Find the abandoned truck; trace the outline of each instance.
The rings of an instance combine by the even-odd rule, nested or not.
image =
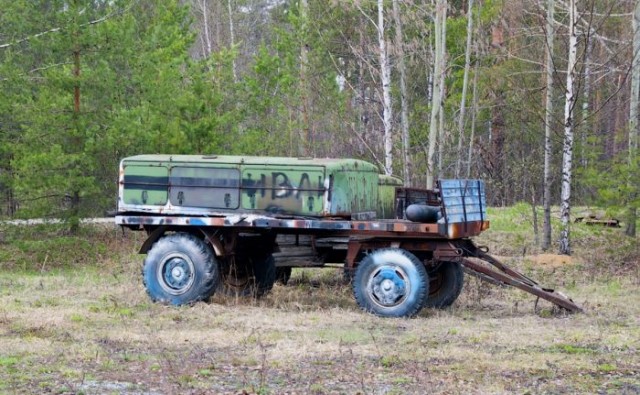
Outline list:
[[[454,302],[462,290],[465,272],[501,285],[511,285],[548,300],[569,311],[580,311],[580,307],[558,292],[544,288],[525,276],[508,268],[472,242],[471,238],[488,228],[484,183],[479,180],[439,180],[433,190],[406,188],[399,179],[379,174],[377,166],[361,160],[234,156],[158,155],[140,155],[123,159],[120,164],[118,205],[116,223],[126,228],[145,231],[148,235],[139,252],[146,255],[142,271],[146,291],[153,301],[180,305],[208,299],[216,292],[261,296],[272,288],[277,277],[285,282],[293,267],[318,267],[342,263],[346,274],[351,280],[356,301],[363,310],[382,316],[399,317],[416,315],[423,307],[445,308]]]

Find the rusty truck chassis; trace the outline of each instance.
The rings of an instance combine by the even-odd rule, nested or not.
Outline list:
[[[332,262],[343,262],[347,271],[353,271],[363,254],[383,248],[399,248],[419,254],[427,267],[443,262],[459,262],[467,273],[500,286],[512,286],[546,300],[570,312],[582,312],[582,308],[562,293],[543,287],[533,280],[507,266],[488,253],[488,249],[476,246],[470,238],[489,228],[488,220],[451,224],[417,223],[401,219],[390,220],[352,221],[343,219],[291,218],[261,215],[220,213],[207,216],[183,216],[149,215],[137,213],[116,215],[116,224],[135,230],[144,230],[149,234],[139,253],[145,254],[156,241],[166,233],[174,231],[197,233],[210,243],[217,256],[226,257],[235,254],[238,236],[242,234],[257,234],[269,241],[264,247],[279,251],[275,236],[280,235],[304,235],[310,238],[314,250],[317,241],[322,241],[332,249]],[[309,266],[322,266],[330,262],[318,254],[317,261]]]

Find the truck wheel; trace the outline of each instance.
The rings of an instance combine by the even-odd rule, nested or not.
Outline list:
[[[272,255],[260,256],[259,255],[242,257],[243,256],[236,256],[235,260],[228,263],[221,267],[221,278],[219,290],[226,295],[237,297],[252,297],[259,298],[271,290],[276,280],[276,272],[275,261]]]
[[[459,296],[462,290],[464,282],[464,273],[461,264],[457,262],[441,262],[433,269],[427,270],[429,277],[429,294],[424,307],[442,309],[451,306]]]
[[[202,240],[193,235],[185,233],[176,233],[160,238],[149,251],[145,259],[142,271],[144,284],[148,294],[153,301],[175,305],[187,304],[208,299],[214,292],[219,279],[218,266],[211,247]]]
[[[276,267],[275,271],[276,275],[276,282],[279,283],[286,286],[291,277],[292,272],[292,268],[290,267]]]
[[[424,266],[415,256],[407,251],[396,248],[389,248],[375,251],[369,255],[357,266],[353,283],[354,295],[359,306],[364,310],[385,317],[408,317],[416,315],[424,305],[428,292],[429,284],[428,275]]]

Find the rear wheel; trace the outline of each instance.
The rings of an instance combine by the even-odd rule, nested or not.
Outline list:
[[[451,306],[459,296],[462,290],[464,282],[464,274],[461,263],[455,262],[448,262],[442,261],[436,266],[427,270],[429,277],[429,294],[424,307],[442,309]]]
[[[211,247],[202,240],[193,235],[185,233],[178,233],[165,236],[158,240],[149,251],[145,259],[143,267],[143,279],[147,292],[153,301],[176,305],[187,304],[208,299],[214,292],[219,279],[218,267]]]
[[[219,289],[222,293],[232,296],[245,297],[261,297],[272,289],[276,279],[276,275],[275,260],[271,254],[261,255],[237,256],[226,261],[221,267],[221,278]]]
[[[429,287],[428,275],[424,266],[414,255],[405,250],[394,248],[389,248],[375,251],[368,255],[357,266],[353,283],[354,295],[359,306],[364,310],[380,316],[391,317],[408,317],[416,315],[421,309],[425,303]]]
[[[292,272],[292,268],[290,267],[276,267],[275,272],[276,279],[275,281],[283,285],[287,285],[287,284],[291,277]]]

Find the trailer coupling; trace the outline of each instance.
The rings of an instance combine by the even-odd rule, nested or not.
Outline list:
[[[546,300],[570,312],[576,313],[585,311],[571,299],[558,291],[540,286],[538,283],[522,274],[508,267],[492,256],[484,249],[476,246],[469,241],[463,249],[465,253],[461,262],[466,272],[490,283],[502,286],[512,286]],[[474,258],[478,260],[471,260]]]

